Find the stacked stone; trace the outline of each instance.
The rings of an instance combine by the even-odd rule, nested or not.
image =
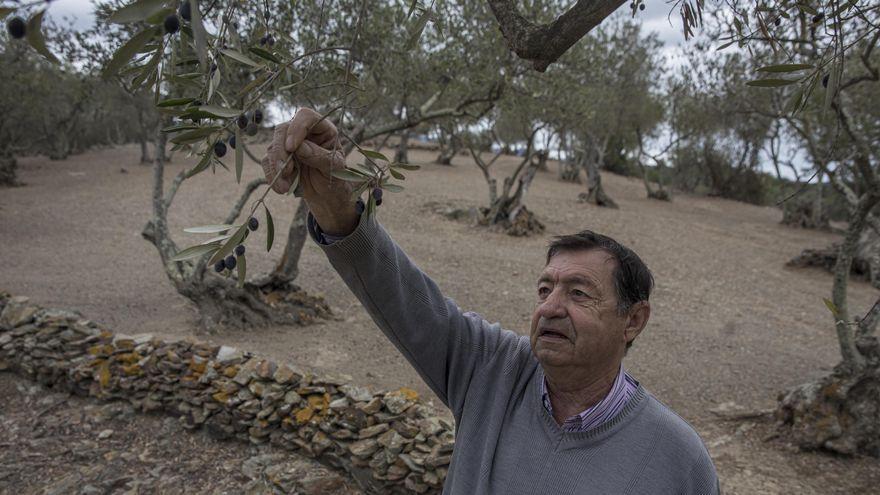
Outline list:
[[[74,312],[45,309],[30,304],[27,298],[0,293],[0,370],[16,371],[52,388],[108,400],[125,400],[143,411],[163,411],[178,416],[183,425],[193,429],[203,427],[212,435],[287,448],[347,472],[367,493],[440,493],[454,445],[453,426],[422,403],[415,391],[405,388],[390,392],[375,392],[334,377],[320,377],[226,346],[214,346],[191,340],[167,342],[149,335],[127,336],[112,333]]]

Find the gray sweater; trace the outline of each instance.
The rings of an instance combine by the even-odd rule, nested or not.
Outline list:
[[[474,313],[462,311],[453,300],[444,297],[437,285],[408,258],[374,218],[363,215],[356,230],[344,239],[322,247],[332,265],[367,310],[374,321],[454,415],[456,422],[456,442],[443,494],[719,494],[717,473],[704,444],[692,427],[640,386],[619,415],[589,432],[564,433],[542,405],[540,387],[544,372],[531,352],[529,339],[490,323]],[[308,223],[310,233],[317,242],[322,236],[311,214]]]

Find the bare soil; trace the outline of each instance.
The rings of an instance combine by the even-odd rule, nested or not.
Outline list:
[[[806,247],[823,247],[838,238],[833,234],[781,226],[781,210],[720,199],[677,194],[671,203],[648,200],[640,180],[606,174],[602,183],[621,209],[607,210],[575,201],[584,186],[557,181],[555,161],[550,163],[551,172],[539,172],[529,192],[528,206],[548,228],[543,236],[518,239],[433,214],[426,205],[436,201],[465,207],[485,205],[488,195],[481,173],[466,156],[456,156],[451,167],[430,164],[437,153],[410,150],[410,159],[424,168],[408,174],[404,193],[388,194],[379,213],[381,222],[408,254],[458,305],[524,334],[534,305],[534,286],[551,236],[590,229],[612,236],[636,250],[652,270],[656,280],[651,321],[624,363],[634,377],[698,429],[717,463],[724,493],[875,493],[880,483],[880,461],[868,458],[840,458],[821,453],[800,453],[778,439],[765,440],[773,432],[772,419],[724,422],[709,411],[728,401],[744,409],[772,409],[778,392],[827,373],[840,358],[830,316],[821,299],[830,293],[831,275],[817,269],[787,269],[784,264]],[[307,243],[302,256],[300,286],[326,297],[337,318],[307,327],[256,328],[247,332],[222,331],[212,335],[195,334],[195,309],[165,280],[156,252],[139,234],[150,213],[152,169],[138,164],[139,149],[132,147],[92,151],[58,163],[40,158],[20,159],[20,177],[26,186],[0,190],[0,288],[44,305],[75,309],[123,334],[147,333],[174,338],[190,335],[217,343],[234,345],[319,371],[349,374],[357,382],[384,388],[409,386],[441,405],[404,360],[386,340],[313,243]],[[171,230],[182,247],[200,238],[182,232],[183,227],[220,222],[242,189],[232,174],[219,168],[216,174],[205,173],[183,184],[170,212]],[[265,228],[248,238],[249,270],[253,275],[272,268],[298,199],[270,194],[269,201],[279,234],[272,253],[265,253]],[[865,282],[850,283],[850,309],[856,313],[866,311],[878,293]],[[177,153],[166,171],[166,183],[195,161]],[[493,166],[495,175],[511,171],[519,159],[506,156]],[[256,164],[247,164],[242,183],[262,173]]]

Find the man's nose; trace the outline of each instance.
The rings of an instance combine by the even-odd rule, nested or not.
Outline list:
[[[540,303],[537,309],[538,316],[546,318],[559,318],[567,316],[563,302],[563,292],[557,288],[551,292],[546,299]]]

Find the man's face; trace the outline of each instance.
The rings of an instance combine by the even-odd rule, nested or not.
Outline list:
[[[626,315],[620,316],[617,311],[617,298],[613,278],[616,260],[604,250],[595,249],[587,251],[581,250],[560,252],[552,257],[539,278],[537,286],[537,305],[532,317],[530,339],[533,353],[546,370],[551,369],[586,375],[602,372],[619,365],[624,354],[626,343],[625,331],[628,319]]]

